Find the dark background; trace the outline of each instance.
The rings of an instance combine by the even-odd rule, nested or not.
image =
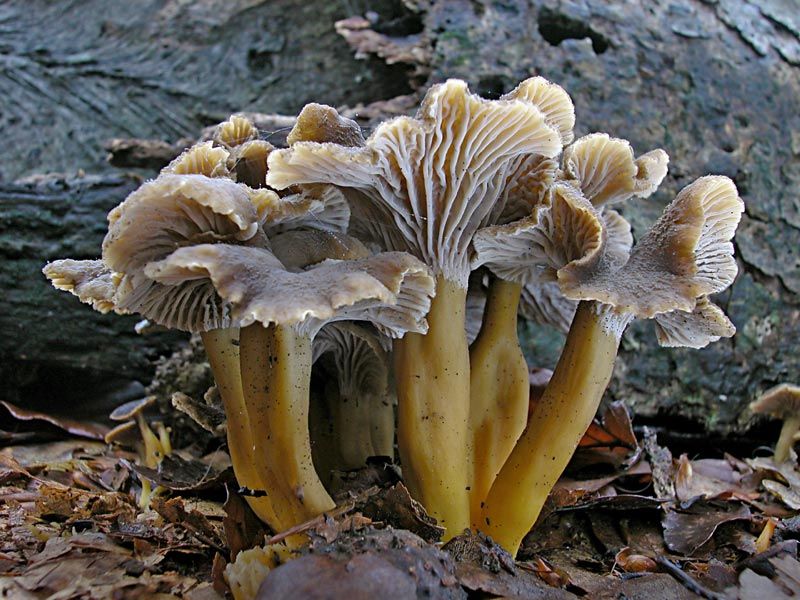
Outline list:
[[[151,361],[172,347],[181,336],[133,334],[134,319],[99,315],[76,299],[50,288],[39,269],[54,258],[97,258],[105,228],[105,213],[154,170],[116,168],[106,162],[104,145],[110,138],[142,138],[175,144],[238,110],[295,115],[307,101],[355,107],[365,116],[413,104],[414,98],[373,106],[369,104],[416,93],[448,77],[462,77],[480,94],[495,98],[531,74],[540,74],[564,86],[576,102],[577,135],[600,130],[631,140],[638,153],[662,146],[671,156],[670,173],[653,199],[631,201],[622,211],[640,235],[681,187],[707,172],[728,175],[736,181],[747,208],[735,242],[741,275],[719,299],[738,328],[737,336],[700,351],[659,349],[649,323],[636,323],[626,334],[609,395],[633,405],[641,421],[690,431],[739,432],[752,423],[746,405],[758,392],[778,382],[800,380],[800,15],[794,0],[673,0],[669,2],[588,2],[548,0],[361,1],[157,0],[19,1],[0,3],[0,129],[4,139],[0,173],[0,398],[32,406],[53,406],[72,412],[139,392],[152,373]],[[561,336],[525,323],[521,328],[531,364],[553,366]],[[334,28],[337,20],[366,14],[371,27],[350,32],[351,46]]]

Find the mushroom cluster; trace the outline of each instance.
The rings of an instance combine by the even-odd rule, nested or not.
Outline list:
[[[283,150],[268,145],[248,120],[236,115],[220,126],[214,139],[191,148],[112,211],[100,261],[54,261],[43,270],[56,287],[70,291],[99,311],[135,312],[160,325],[201,333],[225,408],[229,449],[239,483],[264,494],[247,499],[258,515],[278,532],[334,507],[326,486],[332,470],[359,468],[370,455],[393,455],[395,437],[404,479],[410,491],[453,537],[468,527],[486,532],[512,553],[517,550],[593,418],[611,375],[622,333],[633,319],[654,319],[660,345],[699,348],[734,333],[734,326],[708,297],[729,287],[737,272],[731,240],[744,207],[732,182],[726,177],[704,176],[682,190],[651,229],[634,244],[630,226],[613,206],[652,194],[666,175],[668,158],[662,149],[636,156],[629,142],[600,133],[574,140],[575,109],[566,91],[540,77],[532,77],[498,100],[482,100],[456,79],[431,87],[415,117],[389,119],[365,139],[358,125],[328,106],[309,104],[301,112]],[[564,351],[540,399],[529,407],[529,371],[517,338],[517,312],[568,332]]]

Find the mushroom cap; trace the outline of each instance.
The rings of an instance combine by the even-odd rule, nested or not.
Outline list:
[[[526,285],[534,282],[551,281],[558,277],[577,277],[586,270],[596,269],[598,264],[610,261],[623,262],[629,250],[632,240],[629,227],[622,217],[612,211],[608,217],[604,216],[570,184],[558,182],[551,189],[549,205],[537,205],[529,216],[509,224],[486,227],[474,236],[473,243],[475,254],[473,269],[483,264],[502,279]],[[609,244],[609,232],[614,233]]]
[[[49,262],[42,271],[56,289],[67,291],[78,297],[81,302],[90,304],[94,309],[104,314],[115,309],[114,296],[116,289],[116,278],[107,265],[101,260],[84,260],[63,259]]]
[[[647,153],[636,159],[629,141],[611,137],[604,133],[595,133],[580,138],[564,150],[562,178],[573,183],[593,205],[598,207],[605,204],[621,202],[633,196],[646,197],[653,193],[666,175],[669,156],[662,150],[658,149]]]
[[[501,98],[511,100],[516,99],[530,102],[537,106],[544,115],[548,123],[558,130],[563,146],[571,143],[574,137],[573,130],[575,123],[575,114],[573,102],[565,90],[560,86],[551,82],[540,76],[536,76],[523,81],[513,90]]]
[[[267,211],[263,227],[267,235],[271,238],[275,235],[289,230],[304,229],[317,229],[325,231],[343,233],[347,231],[350,219],[350,207],[342,191],[331,185],[318,184],[302,185],[299,192],[285,196]]]
[[[270,153],[275,149],[273,145],[263,140],[251,140],[232,148],[228,163],[231,170],[236,173],[236,180],[252,188],[257,189],[266,187],[267,160]]]
[[[180,175],[197,174],[209,177],[224,177],[228,175],[228,162],[230,155],[226,149],[213,146],[212,142],[206,141],[194,145],[186,150],[162,169],[161,173]]]
[[[156,396],[151,395],[140,399],[130,401],[116,407],[109,416],[110,419],[114,421],[126,421],[134,418],[150,406],[154,405],[157,399]]]
[[[243,115],[235,114],[225,121],[219,124],[214,133],[214,140],[219,144],[229,149],[245,144],[245,143],[258,138],[258,131],[252,121]]]
[[[315,103],[310,103],[305,106],[300,113],[294,126],[287,137],[287,142],[290,146],[299,141],[317,142],[322,143],[328,142],[347,147],[359,147],[364,145],[365,141],[360,126],[353,120],[343,117],[333,108],[329,106]]]
[[[123,273],[166,255],[177,247],[190,244],[214,241],[247,241],[259,232],[259,216],[246,187],[224,178],[211,178],[197,174],[183,175],[166,174],[141,186],[108,214],[109,230],[103,242],[103,257],[111,269]]]
[[[109,444],[116,443],[123,445],[134,445],[141,440],[141,436],[136,421],[126,421],[116,426],[107,432],[104,438],[105,443]]]
[[[269,159],[268,185],[280,189],[299,183],[328,183],[362,192],[347,199],[354,203],[353,212],[361,220],[381,224],[372,228],[385,248],[409,251],[432,267],[435,273],[466,288],[469,271],[469,244],[473,235],[489,218],[502,190],[508,161],[524,154],[558,155],[561,148],[561,136],[534,104],[519,100],[487,101],[469,93],[464,81],[451,80],[429,89],[415,118],[400,117],[381,124],[360,148],[329,143],[297,142],[289,149],[273,152]]]
[[[735,332],[735,327],[721,309],[710,301],[707,297],[701,296],[697,301],[695,308],[690,312],[678,310],[655,315],[654,319],[658,344],[664,347],[679,347],[702,348],[722,338],[732,337]]]
[[[370,255],[369,250],[356,238],[349,235],[311,229],[313,230],[296,230],[284,232],[271,238],[271,251],[289,271],[299,271],[329,259],[338,260],[354,260],[364,258]]]
[[[259,224],[263,217],[252,198],[257,200],[260,207],[279,202],[277,195],[266,190],[253,191],[226,178],[210,178],[200,175],[178,175],[166,174],[140,187],[109,214],[109,230],[103,243],[103,258],[108,267],[120,275],[114,301],[119,310],[139,313],[149,320],[167,327],[196,332],[231,326],[229,309],[207,280],[191,280],[179,285],[162,286],[151,280],[144,273],[147,264],[164,258],[177,248],[207,242],[224,242],[266,244],[266,239]]]
[[[392,337],[400,337],[407,331],[424,332],[427,327],[424,317],[429,309],[434,283],[429,271],[420,261],[404,253],[385,253],[360,260],[346,261],[327,260],[301,273],[288,272],[271,252],[262,248],[221,244],[206,244],[178,249],[165,259],[148,265],[145,270],[148,277],[167,286],[195,280],[211,281],[221,297],[231,304],[233,317],[244,327],[257,321],[265,325],[273,323],[296,325],[303,334],[313,337],[325,323],[335,320],[370,320]]]
[[[694,313],[698,298],[722,291],[732,283],[737,272],[731,240],[744,208],[733,181],[723,176],[706,176],[685,187],[665,210],[661,217],[634,247],[627,262],[623,266],[605,261],[598,262],[595,269],[583,271],[578,278],[562,270],[558,275],[561,288],[567,297],[582,300],[595,300],[640,318],[651,318],[658,314],[679,310],[699,316],[717,314],[706,306]]]
[[[768,414],[778,418],[784,418],[788,416],[796,416],[800,410],[800,386],[787,383],[783,383],[767,390],[756,400],[750,404],[750,408],[753,412],[758,413]]]

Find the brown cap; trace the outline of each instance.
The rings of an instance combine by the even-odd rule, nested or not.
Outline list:
[[[519,156],[509,163],[508,174],[499,200],[494,211],[495,215],[488,221],[492,224],[506,224],[530,215],[536,206],[548,203],[547,193],[554,182],[558,169],[558,164],[555,159],[537,155]]]
[[[114,421],[126,421],[132,419],[143,412],[147,408],[155,404],[157,397],[152,395],[143,398],[127,402],[115,408],[109,416],[110,419]]]
[[[756,400],[750,404],[750,408],[753,412],[768,414],[778,418],[784,418],[788,416],[796,416],[800,411],[800,387],[792,384],[785,383],[776,386],[766,391]]]
[[[678,310],[660,314],[654,317],[657,338],[659,345],[666,347],[679,347],[702,348],[722,338],[732,337],[735,332],[735,327],[721,309],[710,301],[704,295],[697,299],[696,307],[690,312]]]
[[[210,280],[218,292],[231,305],[233,316],[242,327],[256,322],[296,325],[311,337],[327,322],[335,320],[369,320],[389,336],[400,337],[407,331],[424,332],[427,327],[424,317],[429,309],[434,282],[426,266],[409,255],[401,253],[385,253],[360,260],[346,261],[329,260],[300,273],[288,272],[270,251],[262,248],[221,244],[208,244],[178,249],[164,260],[149,264],[145,270],[147,276],[167,286],[190,280]]]
[[[329,259],[338,260],[354,260],[364,258],[370,255],[369,250],[357,238],[344,234],[312,229],[308,230],[292,230],[273,236],[270,240],[272,252],[289,271],[300,271]]]
[[[374,232],[384,237],[381,245],[386,248],[409,251],[432,267],[435,273],[466,287],[470,269],[468,249],[472,236],[490,217],[503,186],[508,162],[519,155],[536,154],[552,157],[561,151],[561,136],[534,104],[520,100],[487,101],[469,93],[463,81],[451,80],[429,89],[415,118],[400,117],[381,124],[366,141],[364,147],[350,147],[332,143],[296,142],[290,149],[273,152],[269,159],[268,185],[280,189],[300,183],[326,183],[359,190],[359,196],[347,199],[361,203],[358,208],[353,207],[354,218],[383,225]]]
[[[380,401],[385,401],[388,392],[389,374],[389,360],[378,336],[374,331],[356,323],[346,322],[336,322],[325,325],[314,339],[313,348],[313,357],[314,363],[325,354],[331,354],[338,375],[341,395],[358,398],[370,398]]]
[[[364,145],[365,141],[359,125],[353,120],[343,117],[333,108],[326,105],[312,103],[306,105],[301,111],[293,128],[287,137],[287,142],[290,146],[297,142],[303,141],[324,143],[328,142],[347,147],[359,147]]]
[[[270,143],[263,140],[251,140],[233,148],[228,163],[231,170],[235,172],[237,181],[255,189],[266,187],[267,158],[275,148]]]
[[[629,223],[613,210],[599,211],[571,184],[559,181],[551,186],[548,197],[549,203],[535,206],[529,216],[506,225],[487,227],[477,233],[473,240],[475,251],[475,265],[483,264],[501,278],[523,284],[523,290],[520,300],[520,312],[526,319],[567,331],[577,306],[577,301],[565,297],[557,282],[559,278],[597,269],[599,264],[621,266],[627,259],[633,241]]]
[[[191,331],[199,331],[230,326],[228,308],[207,280],[188,280],[179,285],[162,286],[152,281],[144,273],[146,264],[166,258],[175,248],[207,242],[267,243],[260,225],[262,216],[251,198],[253,191],[226,178],[210,178],[200,175],[176,175],[166,174],[140,187],[109,214],[109,229],[103,244],[103,260],[120,278],[114,301],[120,310],[140,313],[149,320],[167,327]],[[269,195],[275,203],[279,199],[273,192],[258,190],[258,196]]]
[[[123,445],[133,446],[137,443],[141,441],[141,434],[136,421],[126,421],[109,430],[104,437],[104,441],[108,444],[117,443]]]
[[[664,151],[659,149],[649,152],[636,159],[629,141],[611,137],[604,133],[595,133],[580,138],[564,150],[562,178],[571,182],[596,206],[623,201],[633,196],[646,197],[655,191],[667,173],[668,157]]]
[[[565,273],[594,269],[599,262],[610,260],[622,249],[627,257],[626,241],[630,239],[630,230],[620,226],[620,217],[614,212],[611,224],[628,235],[622,240],[614,240],[614,244],[608,244],[608,228],[603,215],[575,188],[563,181],[552,185],[549,205],[536,206],[529,216],[509,224],[487,227],[481,230],[474,236],[473,245],[475,253],[473,268],[484,265],[502,279],[513,281],[526,285],[534,282],[551,281]]]
[[[558,276],[562,291],[569,297],[576,299],[590,299],[614,306],[619,310],[640,318],[651,318],[658,314],[677,310],[689,313],[694,311],[699,298],[724,290],[733,282],[737,272],[731,240],[744,208],[732,180],[721,176],[707,176],[699,179],[682,190],[654,225],[639,241],[631,252],[629,260],[620,268],[610,263],[598,263],[597,269]],[[708,307],[701,313],[710,314]]]
[[[69,292],[78,297],[81,302],[88,303],[96,310],[104,314],[115,309],[114,298],[116,287],[116,279],[111,271],[102,260],[84,260],[60,259],[49,263],[43,268],[43,272],[55,288]]]
[[[568,331],[577,308],[578,302],[565,297],[558,286],[557,282],[547,281],[536,281],[523,286],[520,298],[519,311],[524,319],[541,324],[550,326],[564,333]]]

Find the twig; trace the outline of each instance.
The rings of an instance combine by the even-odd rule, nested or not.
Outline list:
[[[657,564],[682,584],[690,591],[708,600],[726,600],[725,596],[717,593],[701,585],[693,578],[684,572],[679,566],[663,556],[657,556],[655,559]]]

